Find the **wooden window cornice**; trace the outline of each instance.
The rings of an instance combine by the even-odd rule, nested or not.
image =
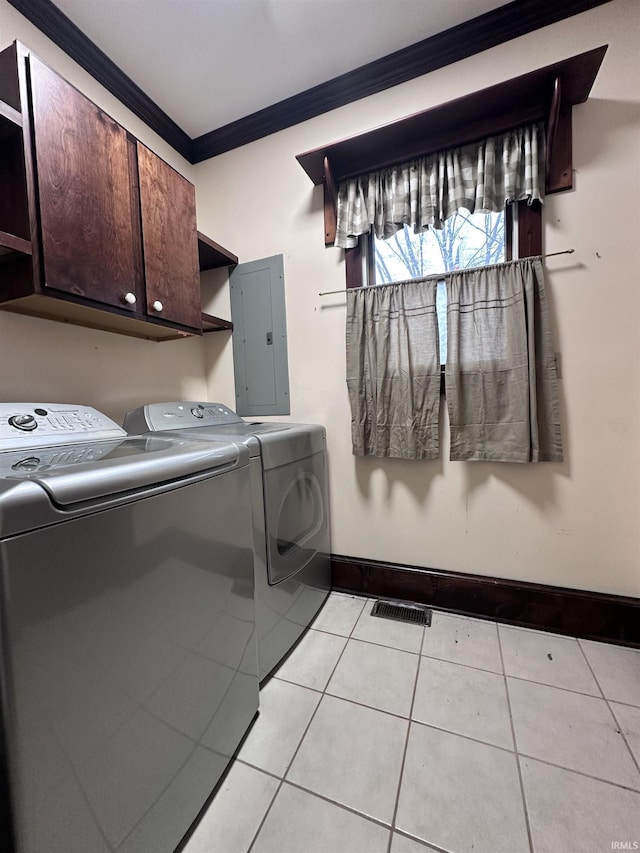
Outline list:
[[[344,179],[501,133],[525,123],[544,121],[548,129],[546,193],[571,189],[573,181],[572,156],[572,107],[587,100],[608,46],[604,45],[592,50],[361,134],[297,155],[297,159],[314,184],[324,186],[325,244],[330,245],[335,241],[337,185]]]

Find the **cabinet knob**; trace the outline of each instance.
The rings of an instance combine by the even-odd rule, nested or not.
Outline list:
[[[130,292],[129,292],[124,295],[124,302],[130,305],[134,305],[136,302],[136,297],[134,293]]]
[[[161,312],[163,309],[163,305],[161,301],[157,300],[153,302],[152,306],[153,310],[157,312]]]

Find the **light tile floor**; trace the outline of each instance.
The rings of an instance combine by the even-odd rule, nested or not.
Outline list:
[[[419,853],[430,850],[452,853],[595,853],[640,848],[640,651],[474,620],[435,611],[430,629],[370,616],[372,600],[332,592],[309,632],[261,692],[261,712],[228,776],[185,849],[185,853]]]

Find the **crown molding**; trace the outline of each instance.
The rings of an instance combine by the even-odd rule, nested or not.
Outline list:
[[[246,144],[360,99],[392,87],[528,33],[607,3],[612,0],[564,0],[552,3],[547,0],[518,0],[405,48],[196,138],[192,139],[49,0],[6,0],[191,163],[197,163]]]

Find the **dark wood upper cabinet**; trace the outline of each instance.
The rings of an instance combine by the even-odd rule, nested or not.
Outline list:
[[[135,262],[140,252],[137,225],[138,212],[131,190],[132,180],[129,146],[126,131],[105,113],[36,58],[29,56],[34,151],[39,203],[43,280],[43,287],[60,290],[107,305],[123,307],[131,311],[144,311],[144,290],[140,264]]]
[[[138,141],[137,146],[138,164],[147,312],[182,325],[201,328],[201,304],[195,194],[193,185]]]
[[[97,106],[17,42],[0,52],[0,309],[158,340],[229,328],[231,323],[201,314],[199,247],[207,253],[207,267],[233,264],[238,258],[197,232],[194,186],[142,144]]]

